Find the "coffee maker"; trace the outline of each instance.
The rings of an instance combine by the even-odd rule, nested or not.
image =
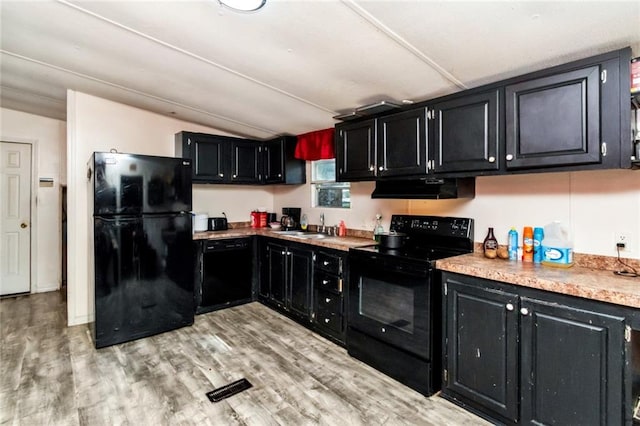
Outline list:
[[[282,226],[284,230],[289,230],[300,229],[299,227],[301,215],[301,208],[287,207],[283,207],[282,212],[283,218],[288,217],[292,218],[293,221],[282,220]]]

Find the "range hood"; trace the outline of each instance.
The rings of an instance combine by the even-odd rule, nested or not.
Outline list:
[[[475,178],[441,178],[398,180],[382,180],[376,181],[376,187],[370,198],[391,199],[442,199],[471,198],[475,198]]]

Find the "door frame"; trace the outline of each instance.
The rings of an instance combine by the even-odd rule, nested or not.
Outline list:
[[[38,174],[37,171],[38,147],[39,143],[37,139],[32,139],[7,136],[0,134],[0,142],[23,144],[31,145],[31,163],[30,207],[29,222],[31,227],[30,236],[30,273],[29,294],[37,293],[37,252],[36,248],[37,236],[37,178]]]

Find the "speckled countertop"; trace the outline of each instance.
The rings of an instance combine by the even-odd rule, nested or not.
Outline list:
[[[557,268],[511,261],[485,258],[482,253],[475,253],[438,260],[436,264],[438,269],[522,286],[590,299],[636,308],[640,308],[640,278],[632,278],[615,275],[612,271],[595,269],[579,266],[574,266],[570,268]]]
[[[278,234],[268,228],[248,228],[243,228],[231,229],[223,231],[195,232],[193,238],[194,240],[211,239],[222,239],[257,235],[261,236],[270,237],[293,242],[307,244],[320,247],[324,247],[338,250],[347,251],[353,247],[360,247],[375,244],[375,241],[369,238],[364,238],[352,236],[342,237],[329,237],[321,239],[304,239],[291,236]]]

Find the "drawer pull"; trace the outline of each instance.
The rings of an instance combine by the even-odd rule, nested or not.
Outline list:
[[[328,261],[323,261],[323,265],[326,266],[327,266],[331,263]]]
[[[331,301],[331,299],[329,298],[325,298],[325,303],[330,303]]]
[[[330,319],[329,318],[325,318],[324,321],[325,323],[329,323],[330,321]]]
[[[529,310],[526,308],[522,308],[521,307],[520,312],[523,316],[527,316],[529,314]]]
[[[510,303],[507,303],[506,305],[506,309],[509,311],[513,311],[514,309],[514,305]]]
[[[325,285],[329,284],[329,281],[327,280],[322,280],[322,284]]]

